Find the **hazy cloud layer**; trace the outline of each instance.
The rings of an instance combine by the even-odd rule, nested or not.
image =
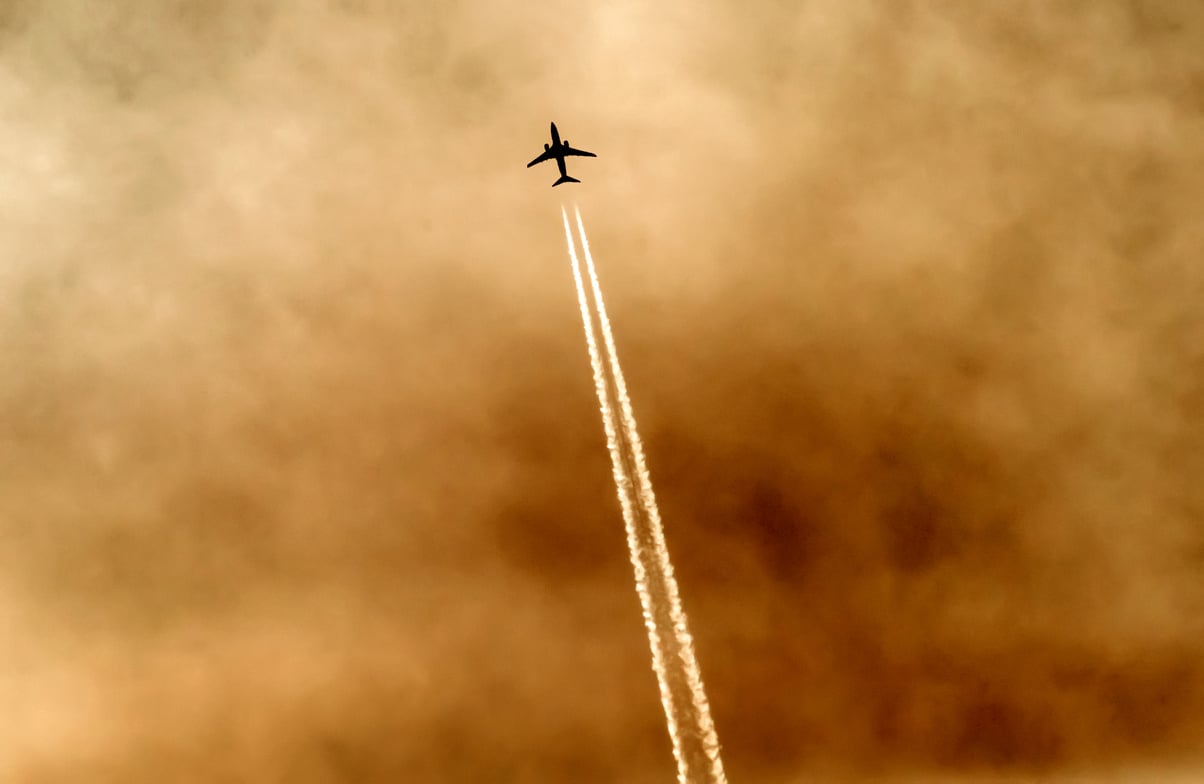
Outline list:
[[[1182,2],[1013,3],[1001,8],[951,2],[601,3],[558,9],[499,2],[176,2],[112,4],[10,1],[0,4],[0,758],[0,779],[17,782],[670,781],[674,773],[597,415],[559,220],[560,201],[579,199],[598,261],[732,782],[791,782],[808,772],[881,779],[928,770],[952,777],[1191,768],[1204,738],[1204,341],[1204,11]],[[554,168],[525,169],[554,119],[571,142],[600,156],[570,163],[583,185],[550,190]]]

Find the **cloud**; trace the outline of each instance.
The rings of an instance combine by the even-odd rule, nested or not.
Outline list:
[[[600,158],[573,163],[583,203],[732,781],[783,781],[818,767],[883,777],[919,769],[966,777],[984,769],[1045,775],[1187,760],[1204,721],[1200,618],[1201,292],[1199,41],[1204,15],[1177,3],[994,10],[949,4],[606,4],[552,13],[482,0],[432,9],[381,3],[176,3],[83,12],[71,3],[10,3],[0,18],[0,222],[7,252],[0,266],[0,694],[7,708],[0,770],[17,781],[298,781],[663,780],[673,774],[576,315],[548,172],[523,169],[551,121]]]

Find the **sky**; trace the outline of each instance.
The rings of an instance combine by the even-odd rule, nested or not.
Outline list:
[[[1145,781],[1204,776],[1204,283],[1204,8],[1169,0],[989,4],[876,0],[595,2],[558,6],[479,0],[427,4],[358,0],[117,2],[0,1],[0,717],[0,780],[18,782],[662,782],[674,775],[566,258],[560,207],[580,205],[612,320],[731,782]],[[551,190],[555,165],[524,168],[548,139],[548,123],[597,159],[569,159],[576,183]]]

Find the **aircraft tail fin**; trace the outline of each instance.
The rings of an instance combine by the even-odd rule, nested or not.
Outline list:
[[[581,181],[565,174],[559,178],[556,182],[554,182],[552,187],[562,184],[571,182],[575,183],[579,183]]]

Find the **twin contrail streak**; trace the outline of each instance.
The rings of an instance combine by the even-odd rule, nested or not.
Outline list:
[[[561,209],[593,373],[626,529],[629,548],[660,691],[681,784],[726,784],[717,738],[669,556],[651,482],[603,298],[579,211],[576,220],[591,284],[595,309],[605,345],[609,376],[600,356],[592,317],[566,212]],[[616,421],[611,392],[618,402],[620,421]]]

